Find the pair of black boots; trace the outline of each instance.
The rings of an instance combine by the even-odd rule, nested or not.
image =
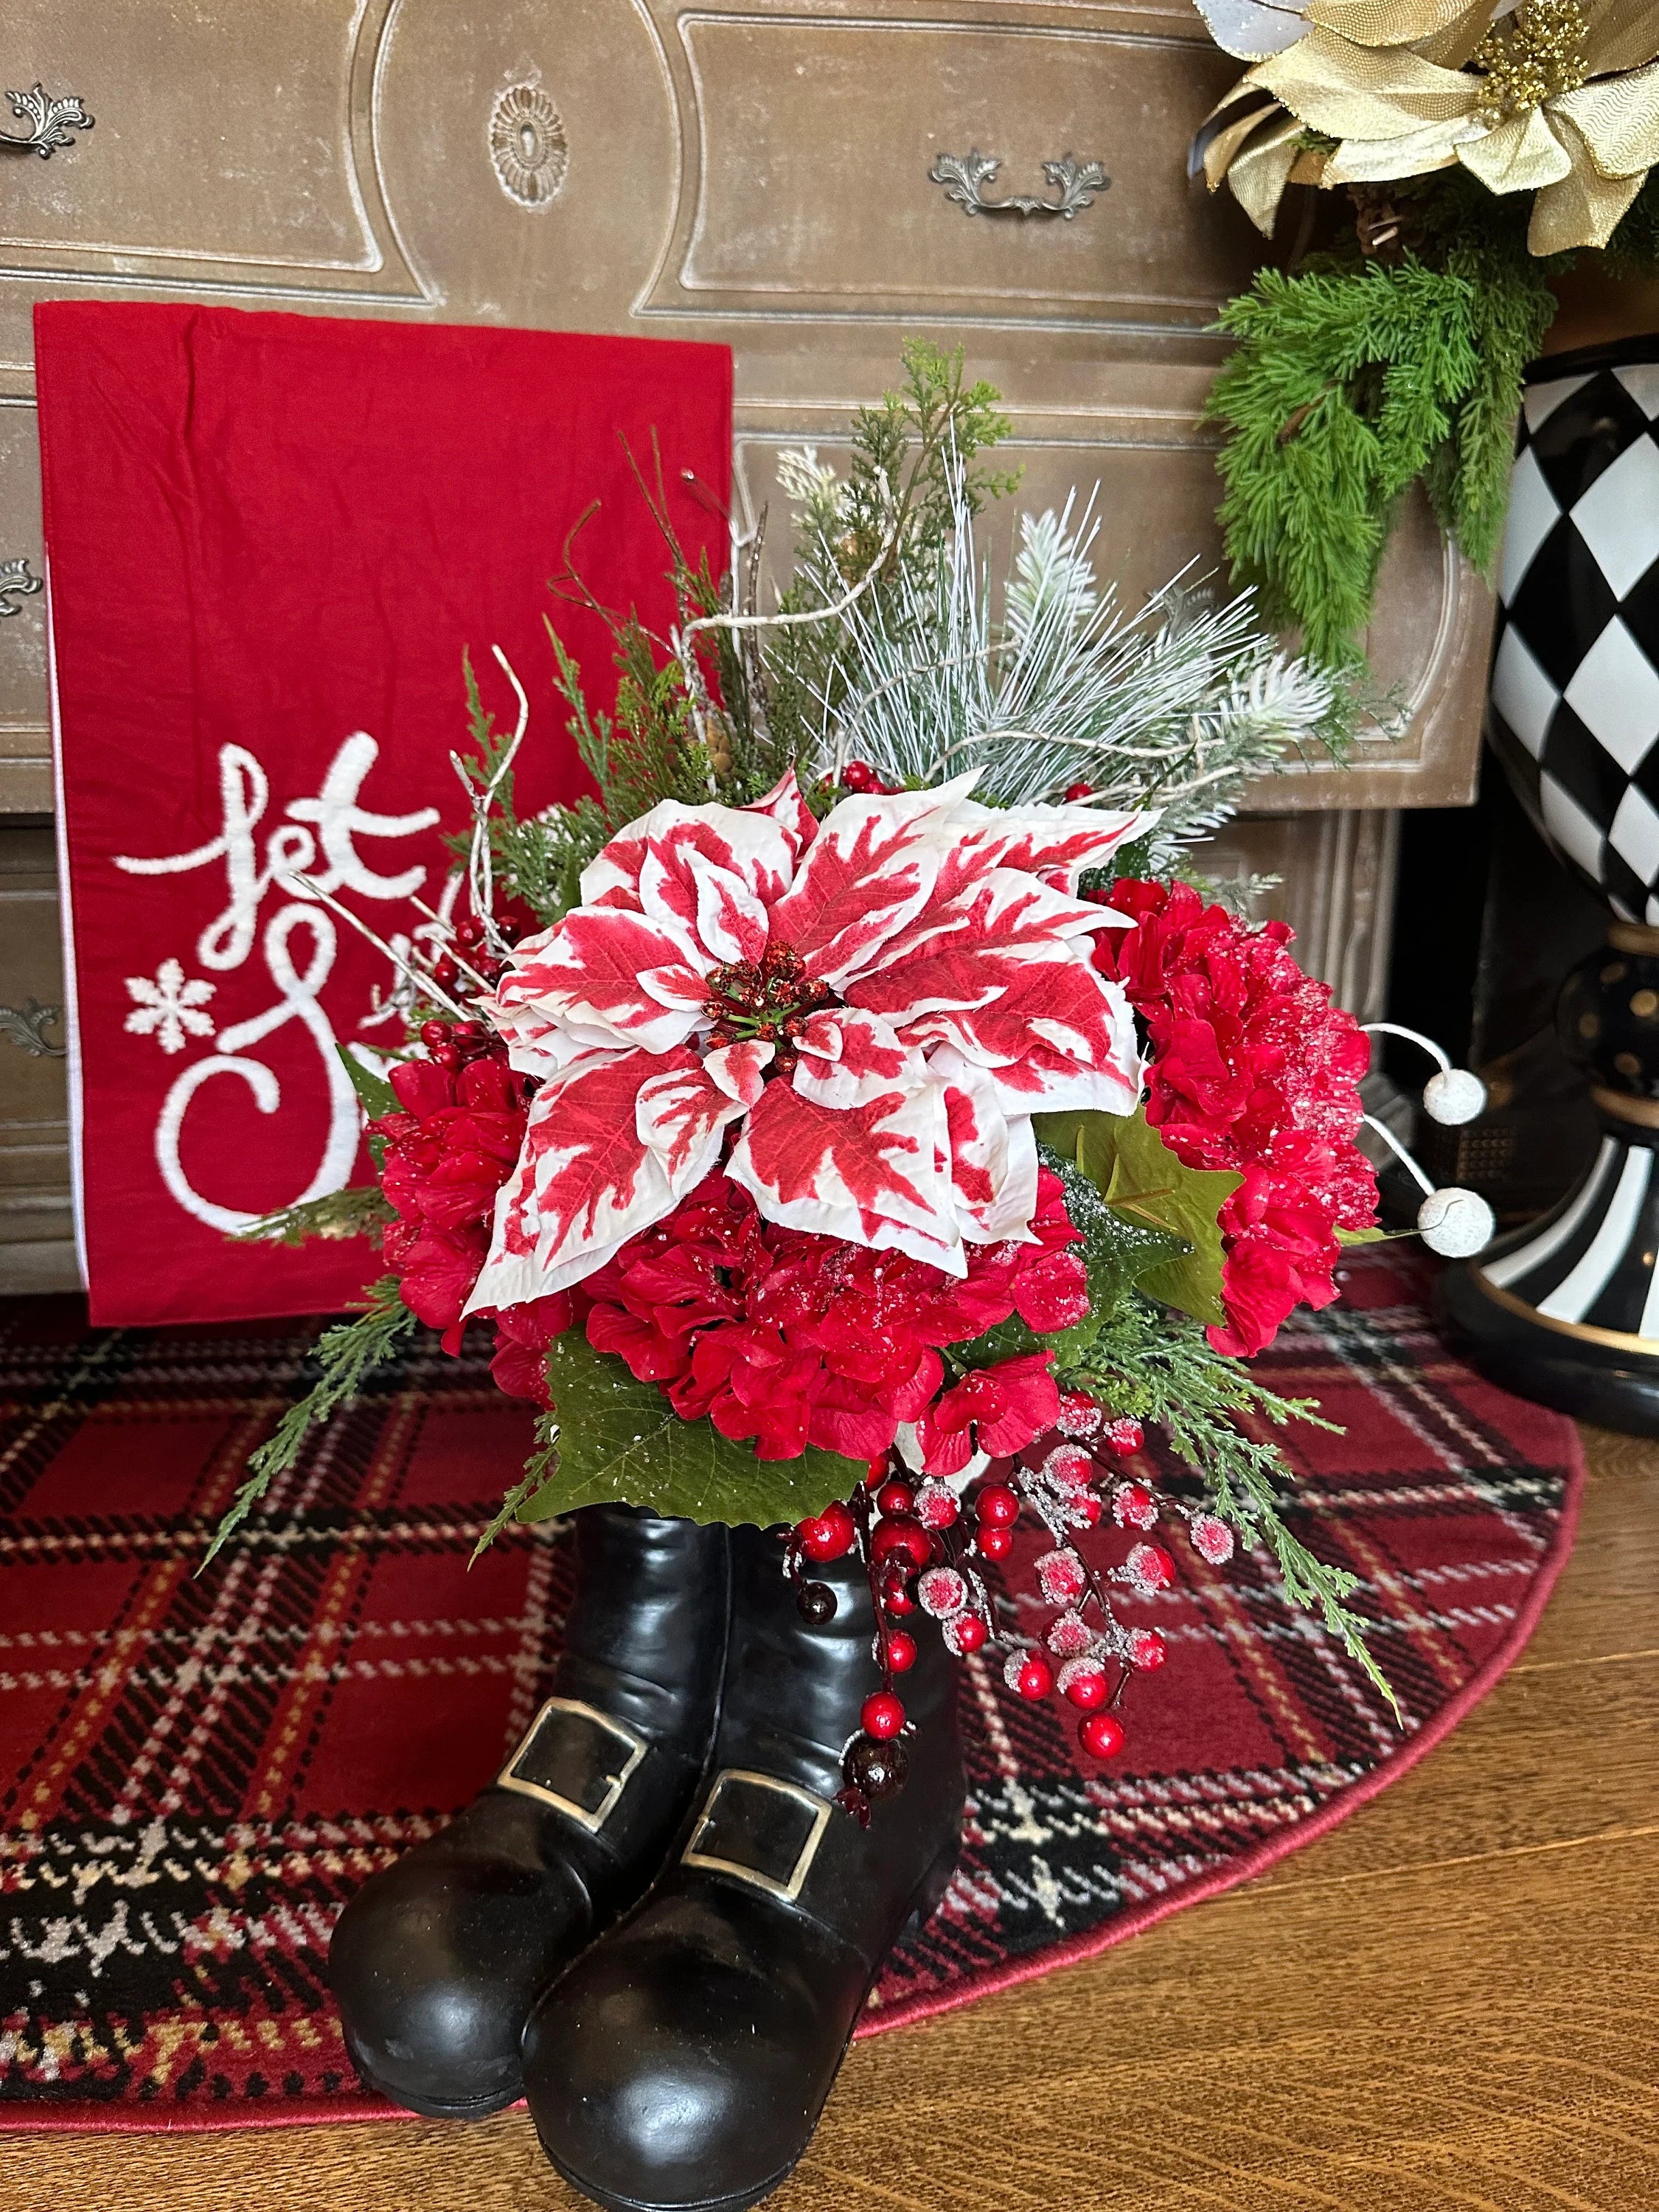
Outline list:
[[[797,1601],[781,1534],[659,1519],[623,1507],[593,1507],[576,1515],[576,1588],[554,1691],[499,1778],[446,1829],[373,1878],[344,1909],[332,1942],[330,1972],[351,2053],[366,2081],[397,2103],[432,2117],[477,2118],[526,2096],[545,2152],[565,2179],[601,2205],[635,2212],[738,2212],[778,2186],[803,2154],[880,1963],[900,1935],[933,1912],[956,1864],[964,1790],[955,1716],[955,1667],[939,1637],[928,1636],[901,1686],[910,1724],[907,1784],[872,1808],[867,1826],[835,1802],[864,1699],[879,1685],[870,1589],[858,1554],[812,1571],[836,1598],[833,1619],[811,1626]]]

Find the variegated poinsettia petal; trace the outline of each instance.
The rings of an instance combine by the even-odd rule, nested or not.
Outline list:
[[[943,1086],[930,1083],[916,1092],[887,1092],[853,1109],[828,1109],[779,1080],[772,1082],[746,1121],[725,1169],[728,1176],[750,1191],[763,1217],[783,1224],[881,1249],[912,1251],[960,1276],[966,1267],[955,1224],[949,1180],[940,1163],[947,1145]]]
[[[519,1163],[497,1196],[489,1254],[469,1302],[468,1310],[518,1304],[565,1289],[597,1270],[625,1241],[672,1210],[677,1195],[660,1153],[639,1134],[638,1103],[642,1088],[667,1076],[688,1073],[703,1080],[696,1056],[684,1049],[663,1055],[643,1052],[592,1054],[572,1063],[544,1083],[532,1104]]]
[[[714,1079],[706,1064],[684,1053],[640,1085],[635,1102],[635,1128],[638,1138],[657,1155],[676,1201],[717,1164],[725,1127],[746,1110],[744,1102],[732,1096]]]
[[[771,908],[772,937],[800,952],[811,974],[836,988],[866,967],[881,946],[908,923],[927,899],[948,845],[930,836],[972,785],[973,778],[966,776],[933,790],[843,800],[830,812],[788,892]]]
[[[732,808],[715,804],[691,807],[676,800],[664,800],[618,833],[583,871],[580,881],[583,906],[643,906],[640,884],[647,853],[671,872],[697,855],[738,875],[765,905],[780,896],[793,876],[796,845],[783,822],[763,811]],[[695,899],[686,899],[678,910],[688,927],[695,916]]]
[[[948,1046],[939,1046],[927,1057],[928,1072],[945,1085],[954,1206],[961,1235],[967,1242],[988,1243],[1028,1239],[1037,1197],[1038,1158],[1034,1129],[1028,1113],[1007,1114],[989,1074]]]
[[[1133,1112],[1141,1089],[1141,1067],[1132,1013],[1120,986],[1099,975],[1083,954],[1067,949],[1062,956],[1048,962],[1008,960],[988,963],[992,994],[979,1007],[927,1013],[904,1033],[950,1044],[966,1060],[986,1070],[1005,1111],[1012,1114],[1090,1109],[1122,1114]]]
[[[1066,893],[1074,893],[1081,873],[1106,866],[1120,847],[1155,826],[1160,810],[1125,812],[1075,804],[1034,804],[1004,810],[989,808],[970,800],[957,807],[952,824],[971,822],[975,825],[974,848],[986,866],[1023,871]]]
[[[797,860],[816,838],[819,826],[799,788],[795,772],[792,767],[767,794],[742,811],[767,814],[779,822],[790,842]]]
[[[933,1011],[983,1006],[1006,987],[1004,969],[1009,963],[1070,961],[1069,941],[1097,932],[1115,918],[1106,908],[1070,897],[1014,869],[992,869],[942,906],[933,902],[878,954],[867,970],[845,988],[849,1003],[884,1015],[899,1029]]]
[[[801,1095],[836,1110],[862,1105],[884,1092],[916,1091],[928,1081],[921,1050],[901,1041],[890,1024],[878,1016],[851,1008],[825,1009],[810,1018],[799,1042],[800,1056],[793,1083]]]
[[[702,978],[712,961],[702,955],[695,965],[685,957],[683,944],[643,915],[623,908],[577,908],[560,923],[537,953],[518,959],[497,987],[495,1001],[510,1021],[523,1009],[603,1042],[661,1053],[681,1044],[696,1025],[707,994]]]
[[[752,1107],[761,1095],[766,1070],[775,1055],[775,1044],[750,1039],[708,1052],[702,1063],[707,1073],[728,1097],[739,1102],[745,1108]]]
[[[706,956],[714,962],[757,961],[765,950],[769,932],[766,906],[738,870],[714,860],[683,837],[652,843],[641,866],[639,882],[642,912],[672,934],[684,940],[694,956]]]

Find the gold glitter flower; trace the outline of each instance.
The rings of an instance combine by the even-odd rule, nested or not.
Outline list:
[[[1305,8],[1267,9],[1259,0],[1200,0],[1206,14],[1228,9],[1229,47],[1264,40],[1267,27],[1246,9],[1308,27],[1261,57],[1206,123],[1197,149],[1212,191],[1225,179],[1260,228],[1270,232],[1285,187],[1293,180],[1331,186],[1401,181],[1461,163],[1496,193],[1534,193],[1528,244],[1537,255],[1605,244],[1659,157],[1659,6],[1649,0],[1310,0]]]

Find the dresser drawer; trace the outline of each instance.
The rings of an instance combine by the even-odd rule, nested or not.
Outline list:
[[[1203,329],[1224,297],[1247,282],[1255,258],[1254,234],[1234,209],[1194,205],[1181,153],[1194,125],[1237,73],[1189,9],[1020,6],[863,9],[856,14],[781,6],[679,8],[651,0],[681,109],[682,177],[672,240],[642,307],[646,313],[823,315],[854,320],[919,315],[968,324],[1002,321],[1138,334]],[[1080,172],[1093,163],[1107,179],[1067,216],[1006,211],[1011,196],[1060,204],[1066,183],[1044,167],[1070,159]],[[974,191],[969,173],[944,166],[976,155],[1000,165]],[[981,199],[1004,204],[1004,212],[969,212]]]

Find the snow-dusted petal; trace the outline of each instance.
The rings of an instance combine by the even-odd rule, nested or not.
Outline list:
[[[914,1092],[889,1092],[849,1109],[829,1109],[781,1082],[770,1083],[745,1122],[725,1171],[752,1194],[763,1217],[787,1225],[874,1247],[912,1252],[959,1275],[966,1272],[946,1175],[940,1164],[947,1145],[943,1086],[932,1083]]]
[[[772,934],[802,955],[810,974],[836,988],[866,967],[881,947],[910,921],[928,897],[948,845],[928,835],[966,794],[974,779],[965,776],[934,790],[845,799],[829,813],[789,891],[772,907]]]
[[[693,965],[675,938],[641,913],[615,908],[580,908],[570,914],[552,931],[538,951],[520,955],[498,987],[495,1000],[506,1023],[514,1023],[521,1011],[580,1033],[594,1042],[665,1053],[682,1043],[697,1024],[707,994],[703,977],[715,962],[702,954]]]
[[[876,1015],[845,1007],[823,1010],[810,1018],[799,1040],[800,1056],[793,1081],[797,1091],[824,1106],[839,1109],[861,1105],[883,1093],[920,1089],[928,1079],[921,1050],[901,1041],[890,1024]]]
[[[939,1046],[928,1056],[928,1070],[945,1085],[953,1200],[961,1234],[967,1242],[988,1243],[1027,1239],[1037,1199],[1038,1161],[1035,1134],[1029,1113],[1007,1114],[991,1076],[948,1046]]]
[[[696,1056],[684,1050],[664,1055],[641,1052],[592,1054],[576,1060],[545,1082],[532,1103],[519,1163],[497,1196],[489,1254],[469,1302],[468,1310],[517,1304],[567,1288],[599,1268],[624,1241],[672,1211],[678,1195],[661,1153],[639,1133],[639,1100],[643,1088],[684,1073],[705,1080]]]

